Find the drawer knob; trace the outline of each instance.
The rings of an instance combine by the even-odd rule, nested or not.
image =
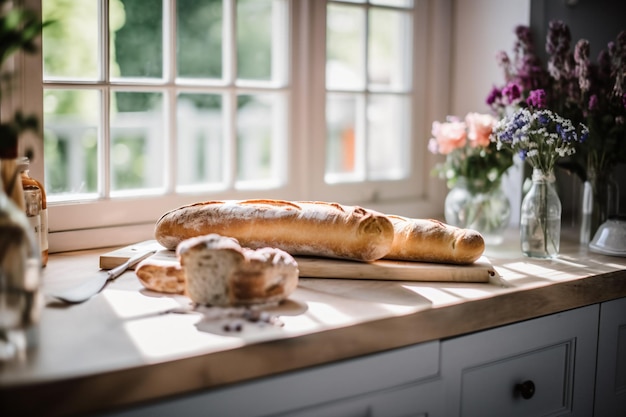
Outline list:
[[[529,399],[533,397],[535,392],[535,385],[533,381],[529,380],[528,380],[516,385],[515,386],[515,392],[520,394],[524,399]]]

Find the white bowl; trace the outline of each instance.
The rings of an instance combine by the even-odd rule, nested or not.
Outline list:
[[[626,219],[623,215],[615,218],[610,218],[599,227],[592,240],[589,245],[590,250],[597,253],[609,255],[626,257]]]

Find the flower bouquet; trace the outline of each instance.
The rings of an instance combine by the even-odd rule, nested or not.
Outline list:
[[[496,57],[505,74],[505,86],[494,87],[487,97],[487,103],[497,115],[503,116],[525,106],[531,90],[543,89],[545,93],[545,107],[573,122],[586,124],[590,130],[588,140],[575,144],[576,154],[558,160],[558,166],[578,175],[584,185],[583,224],[581,231],[581,242],[586,243],[598,227],[610,214],[617,213],[617,184],[610,178],[615,165],[626,163],[626,30],[622,32],[599,53],[595,63],[590,58],[590,43],[584,39],[579,40],[571,51],[572,39],[568,26],[560,21],[552,21],[549,25],[545,48],[548,55],[548,61],[545,67],[537,55],[529,27],[520,26],[515,29],[516,37],[512,57],[501,51]]]
[[[510,202],[501,189],[501,177],[513,163],[513,153],[508,150],[497,151],[495,143],[490,142],[490,136],[497,119],[488,114],[468,113],[464,120],[450,116],[444,122],[434,121],[432,127],[432,136],[427,147],[432,153],[446,156],[445,162],[437,164],[432,173],[445,180],[450,191],[445,200],[445,218],[447,223],[460,227],[474,229],[482,233],[488,243],[495,243],[502,239],[502,231],[508,225],[510,217]]]
[[[533,168],[532,183],[531,188],[524,198],[521,206],[520,232],[522,252],[527,256],[543,258],[550,258],[558,256],[560,241],[561,204],[554,186],[554,169],[558,159],[575,154],[577,146],[586,141],[589,131],[584,124],[576,124],[545,108],[545,90],[532,90],[527,101],[528,107],[523,107],[498,122],[494,128],[491,139],[495,142],[498,150],[507,149],[516,153]]]

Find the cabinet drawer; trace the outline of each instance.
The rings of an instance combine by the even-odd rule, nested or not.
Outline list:
[[[479,416],[495,415],[502,416],[543,416],[568,409],[571,399],[571,388],[573,384],[573,367],[574,339],[566,342],[484,364],[463,370],[461,381],[461,402],[463,406],[462,415]]]
[[[587,417],[593,415],[594,374],[599,308],[595,305],[447,340],[442,343],[442,378],[445,384],[447,416],[507,417],[566,416],[576,416]]]
[[[441,417],[443,413],[443,396],[442,381],[437,378],[395,389],[387,390],[376,393],[360,396],[302,410],[294,411],[272,417]]]
[[[372,395],[378,391],[399,387],[438,375],[440,346],[438,341],[434,341],[316,367],[260,379],[223,388],[189,395],[106,415],[111,417],[205,416],[209,414],[222,417],[246,417],[276,415],[284,414],[291,415],[297,410],[329,404],[328,409],[320,408],[318,415],[337,415],[358,416],[363,412],[368,413],[369,402],[339,402],[350,398],[363,395]]]

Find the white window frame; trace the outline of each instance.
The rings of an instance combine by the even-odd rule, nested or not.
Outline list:
[[[325,26],[326,2],[321,0],[289,0],[290,29],[290,113],[288,117],[287,180],[282,187],[268,190],[237,190],[214,193],[188,194],[169,194],[159,197],[147,197],[58,203],[49,205],[51,252],[124,245],[152,238],[155,222],[163,213],[181,205],[204,200],[258,198],[276,198],[294,200],[323,200],[364,206],[387,213],[394,213],[416,217],[441,217],[445,187],[429,174],[437,158],[427,152],[431,121],[446,115],[449,106],[452,0],[415,0],[413,52],[413,69],[411,174],[408,179],[399,181],[369,181],[358,183],[328,185],[324,182],[325,158]],[[43,93],[41,55],[19,55],[15,64],[23,81],[10,103],[10,108],[21,108],[26,111],[43,116]],[[19,145],[34,147],[37,155],[43,155],[43,142],[31,136],[22,139]],[[33,161],[31,173],[40,180],[44,178],[43,160],[38,158]],[[25,4],[37,10],[41,10],[41,0],[21,0]]]

